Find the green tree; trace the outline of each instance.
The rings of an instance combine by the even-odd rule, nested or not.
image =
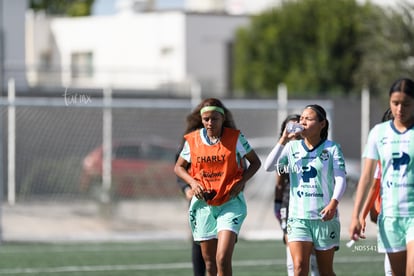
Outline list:
[[[412,42],[414,39],[414,4],[407,1],[394,8],[383,9],[376,7],[373,11],[372,16],[364,21],[366,33],[358,43],[358,47],[364,52],[359,67],[354,73],[353,80],[357,86],[365,86],[369,88],[372,94],[381,95],[385,98],[388,98],[388,89],[391,83],[396,79],[400,77],[412,77],[414,72],[414,46]]]
[[[30,8],[36,11],[43,10],[50,15],[64,15],[73,17],[82,16],[87,16],[91,14],[91,10],[94,0],[30,0]]]
[[[378,78],[371,77],[372,71],[370,60],[375,59],[375,66],[382,73],[391,70],[380,64],[381,58],[386,57],[378,51],[374,45],[376,40],[382,40],[383,46],[381,51],[388,52],[390,46],[396,53],[391,56],[396,58],[397,53],[404,56],[399,49],[391,46],[395,43],[389,43],[389,38],[381,39],[382,33],[389,20],[399,22],[401,28],[402,21],[397,12],[387,14],[376,6],[370,4],[360,5],[354,0],[337,0],[333,1],[323,0],[284,1],[281,6],[254,17],[250,26],[239,30],[236,35],[235,48],[233,84],[236,90],[248,95],[260,94],[264,96],[274,95],[279,83],[284,82],[288,87],[291,94],[298,96],[334,93],[347,94],[361,90],[362,85],[372,86]],[[395,36],[394,29],[388,26],[388,31]]]

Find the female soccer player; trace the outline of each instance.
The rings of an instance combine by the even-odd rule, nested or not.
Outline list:
[[[290,179],[290,192],[289,215],[287,228],[288,242],[294,265],[294,275],[308,275],[309,269],[309,258],[314,248],[319,269],[320,275],[335,275],[333,268],[334,251],[339,247],[340,233],[340,224],[337,209],[338,204],[346,188],[345,169],[345,163],[340,146],[336,143],[327,139],[329,123],[326,117],[326,111],[320,106],[315,104],[306,106],[301,115],[300,122],[304,129],[300,134],[303,139],[286,142],[297,133],[289,133],[285,130],[282,136],[265,161],[265,167],[267,171],[280,170],[284,172],[288,171]]]
[[[351,239],[357,240],[361,235],[362,228],[360,219],[367,192],[374,183],[373,178],[378,160],[381,166],[381,185],[380,194],[382,201],[380,214],[377,221],[378,229],[378,252],[387,253],[390,262],[393,275],[414,275],[414,128],[414,82],[407,78],[400,78],[393,83],[389,91],[389,105],[394,119],[389,121],[378,124],[370,131],[363,155],[364,161],[362,173],[358,184],[350,230]]]
[[[286,246],[286,263],[288,276],[294,276],[294,271],[293,262],[287,241],[287,222],[289,215],[288,208],[289,204],[290,192],[289,173],[279,173],[278,171],[276,178],[275,193],[274,208],[274,212],[275,216],[279,222],[281,227],[283,231],[283,241]],[[300,114],[291,114],[293,115],[288,115],[282,123],[280,133],[280,137],[282,136],[285,129],[288,124],[293,123],[299,123],[300,118]],[[313,251],[310,258],[311,276],[319,276],[319,273],[315,255]],[[302,139],[299,133],[291,139]]]
[[[217,99],[212,98],[202,101],[192,114],[189,128],[201,124],[202,128],[194,127],[194,131],[184,135],[186,141],[175,166],[175,174],[192,187],[194,196],[190,203],[189,218],[194,240],[200,243],[201,248],[206,267],[207,275],[211,276],[222,275],[232,275],[232,257],[238,233],[247,214],[246,203],[242,192],[247,181],[254,175],[261,165],[260,159],[239,130],[235,129],[231,114],[223,104]]]
[[[368,212],[370,215],[370,220],[376,224],[377,222],[381,207],[380,187],[381,185],[381,164],[379,161],[374,176],[374,182],[369,191],[360,217],[360,221],[362,229],[360,237],[365,239],[366,219]],[[384,270],[385,276],[392,276],[392,272],[391,268],[387,254],[385,254],[384,263]],[[384,114],[383,113],[382,122],[388,121],[392,119],[392,114],[390,109],[388,108]]]

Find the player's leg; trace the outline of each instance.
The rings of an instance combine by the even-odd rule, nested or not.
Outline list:
[[[223,230],[218,233],[218,243],[217,247],[216,260],[218,272],[218,275],[232,275],[232,258],[237,237],[235,233],[227,230]]]
[[[289,248],[289,246],[286,246],[286,260],[287,270],[288,276],[293,276],[294,274],[294,267],[292,257]],[[310,258],[310,268],[311,276],[319,276],[319,272],[316,257],[315,252],[312,252]]]
[[[290,241],[289,244],[289,248],[292,256],[294,267],[294,275],[297,276],[308,275],[309,271],[309,261],[310,257],[313,247],[313,243],[308,241]]]
[[[216,276],[218,271],[217,270],[216,258],[217,250],[217,239],[213,239],[209,240],[200,242],[201,249],[206,268],[206,272],[208,276]]]
[[[406,275],[409,276],[414,276],[414,240],[412,240],[407,243],[407,258],[406,263],[407,261]]]
[[[325,276],[331,276],[335,275],[333,267],[333,261],[335,252],[339,246],[340,238],[340,223],[338,218],[334,216],[334,218],[328,221],[314,220],[311,223],[312,227],[311,227],[314,239],[314,247],[317,261],[318,265],[319,274]]]
[[[378,246],[379,252],[387,253],[390,262],[391,268],[393,275],[405,275],[406,271],[407,255],[407,246],[406,242],[407,218],[395,217],[385,217],[380,214],[377,221],[378,227]]]
[[[232,275],[232,258],[237,236],[247,214],[246,202],[242,191],[238,196],[230,200],[217,208],[217,215],[218,213],[217,222],[218,242],[216,259],[219,275]]]
[[[290,218],[288,221],[287,231],[288,235],[288,244],[291,254],[293,260],[294,268],[294,275],[308,275],[309,271],[309,261],[311,253],[313,249],[313,245],[311,229],[310,220],[302,219]]]
[[[388,253],[387,252],[390,263],[393,275],[405,275],[406,271],[407,251],[402,251],[400,252],[392,253]]]
[[[333,264],[334,254],[336,249],[334,248],[330,248],[332,249],[324,250],[315,250],[318,266],[319,270],[319,274],[322,276],[334,276],[335,274],[333,268]]]
[[[205,276],[206,270],[205,264],[203,258],[201,250],[201,246],[198,243],[194,242],[193,241],[192,250],[192,259],[194,276]]]
[[[407,268],[406,275],[409,275],[414,276],[414,218],[410,218],[412,217],[406,219],[406,231],[407,257]]]
[[[199,242],[206,269],[207,275],[217,275],[216,258],[217,245],[216,218],[214,217],[212,208],[208,208],[205,201],[193,198],[190,204],[189,215],[189,220],[193,236],[194,241]]]

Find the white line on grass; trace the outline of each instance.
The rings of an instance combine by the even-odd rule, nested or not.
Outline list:
[[[134,271],[157,270],[184,269],[190,269],[193,265],[188,262],[184,262],[180,263],[172,263],[150,264],[122,265],[89,266],[72,266],[37,268],[24,268],[0,269],[0,274],[25,274],[48,273],[86,272],[113,271]],[[255,260],[233,261],[233,266],[236,267],[263,266],[282,265],[286,263],[286,259],[268,259],[266,260]],[[336,263],[364,263],[383,262],[383,255],[373,257],[371,256],[362,256],[357,258],[343,257],[338,257],[333,261]]]
[[[118,246],[111,246],[109,251],[113,252],[117,251],[122,252],[129,251],[133,252],[150,251],[161,250],[165,251],[170,250],[172,251],[177,250],[188,250],[188,248],[184,248],[180,245],[173,245],[160,247],[156,247],[147,245],[138,245],[129,247],[124,245]],[[71,245],[63,246],[54,246],[47,249],[47,252],[59,253],[78,252],[100,252],[104,251],[109,248],[107,246],[95,245],[92,244],[80,247],[72,247]],[[19,247],[0,251],[0,255],[6,255],[26,253],[29,251],[33,253],[44,253],[45,249],[41,246],[37,247],[31,245],[26,247],[22,246]]]

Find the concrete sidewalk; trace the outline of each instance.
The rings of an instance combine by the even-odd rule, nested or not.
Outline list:
[[[32,203],[18,203],[12,207],[3,203],[2,212],[2,240],[7,241],[122,241],[135,240],[190,239],[190,232],[187,220],[187,203],[180,198],[169,200],[141,200],[120,202],[115,205],[102,207],[92,201],[62,202],[49,203],[44,201]],[[278,240],[282,239],[282,231],[273,214],[273,203],[268,200],[251,200],[247,199],[248,215],[241,230],[240,239]],[[339,206],[342,229],[341,238],[347,240],[353,204],[351,198],[346,198],[341,201]],[[371,238],[376,237],[376,226],[367,220],[367,236]]]

